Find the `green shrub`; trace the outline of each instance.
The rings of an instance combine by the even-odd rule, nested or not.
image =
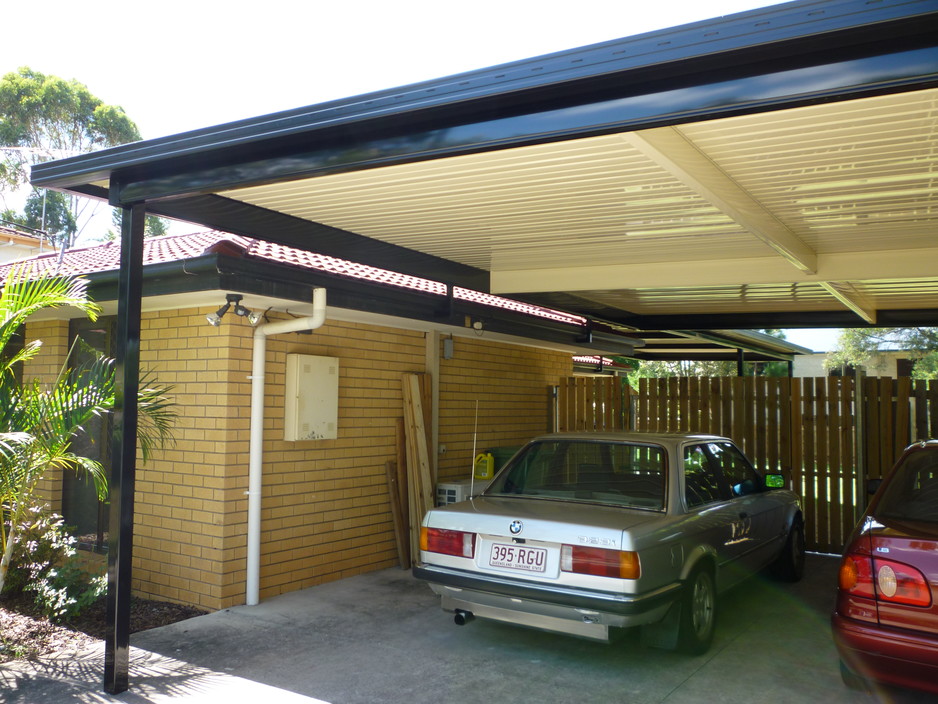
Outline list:
[[[22,528],[21,539],[14,549],[6,586],[12,593],[32,594],[36,608],[52,621],[59,622],[70,620],[95,601],[105,592],[107,580],[105,575],[94,577],[80,567],[76,557],[75,538],[66,531],[62,517],[37,507],[27,510]]]

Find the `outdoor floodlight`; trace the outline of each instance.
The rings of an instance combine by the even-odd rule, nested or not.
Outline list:
[[[241,304],[242,295],[241,294],[226,294],[226,303],[219,308],[215,313],[211,313],[206,316],[207,321],[213,326],[219,326],[222,318],[234,303],[234,311],[237,316],[246,318],[249,323],[252,327],[257,325],[263,317],[262,314],[252,312]]]

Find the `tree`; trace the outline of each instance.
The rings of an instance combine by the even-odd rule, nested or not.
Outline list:
[[[33,189],[26,201],[23,213],[18,214],[8,208],[0,215],[0,219],[18,224],[30,229],[45,232],[53,245],[58,245],[63,242],[71,242],[78,229],[76,221],[72,212],[70,200],[66,195],[53,191]]]
[[[39,502],[36,493],[38,482],[50,468],[60,468],[86,474],[93,478],[100,498],[106,494],[106,474],[101,464],[71,452],[72,442],[92,417],[112,412],[115,401],[115,372],[113,360],[97,356],[72,368],[63,368],[55,382],[46,388],[37,381],[21,382],[14,373],[15,365],[36,356],[42,341],[32,341],[19,348],[7,345],[31,314],[67,305],[77,308],[92,319],[96,318],[99,308],[86,297],[86,285],[82,279],[44,276],[31,279],[27,270],[14,268],[8,275],[0,295],[0,549],[0,593],[5,583],[11,557],[26,515]],[[167,389],[141,380],[142,390],[138,397],[140,450],[145,461],[157,447],[169,441],[175,413],[166,395]]]
[[[922,379],[938,379],[938,328],[930,327],[902,327],[900,328],[850,328],[842,330],[835,349],[828,356],[826,364],[829,368],[847,365],[876,368],[876,358],[879,353],[890,350],[900,350],[908,353],[915,360],[912,377]]]
[[[108,105],[93,95],[85,85],[74,80],[68,81],[23,67],[0,78],[0,193],[17,190],[28,182],[28,168],[31,164],[50,159],[65,157],[139,140],[141,136],[136,126],[120,107]],[[71,210],[76,221],[80,219],[77,204],[73,202]]]

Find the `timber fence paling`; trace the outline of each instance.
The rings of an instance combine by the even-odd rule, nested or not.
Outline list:
[[[851,467],[845,462],[849,437],[843,432],[847,421],[849,421],[849,405],[850,396],[847,392],[847,379],[842,377],[829,377],[830,424],[829,431],[830,462],[828,471],[830,478],[830,508],[831,512],[830,527],[831,536],[830,545],[832,551],[838,549],[845,542],[847,517],[853,515],[853,494],[850,489],[853,482]]]
[[[929,437],[934,438],[938,438],[938,381],[932,380],[928,383],[930,388],[928,395],[929,400],[930,418],[930,426]]]
[[[815,404],[816,404],[814,379],[805,379],[801,400],[802,404],[802,451],[803,463],[801,493],[803,502],[808,542],[817,548],[817,538],[819,527],[816,504],[816,479],[815,434],[816,427]]]
[[[830,468],[828,431],[829,427],[828,386],[825,379],[819,379],[815,386],[817,427],[815,434],[816,461],[815,470],[815,476],[817,535],[819,547],[826,551],[830,549],[830,533],[829,529],[830,521],[829,480]]]
[[[880,445],[881,456],[880,458],[881,476],[885,476],[895,460],[894,449],[894,441],[895,427],[893,411],[893,380],[889,378],[882,378],[879,380],[880,386],[880,398],[881,408],[880,412],[881,428],[884,440]]]
[[[753,377],[754,389],[754,395],[749,405],[754,431],[754,448],[753,453],[756,458],[757,464],[765,470],[769,464],[768,456],[767,437],[770,427],[774,429],[775,425],[767,407],[767,385],[768,379],[764,377]]]
[[[803,444],[803,427],[804,423],[802,399],[803,391],[803,385],[790,379],[788,407],[789,411],[789,418],[788,427],[790,431],[790,443],[787,449],[790,472],[791,488],[800,495],[804,495],[804,468],[805,462],[802,450]]]
[[[840,430],[843,414],[842,401],[843,379],[839,377],[828,377],[827,382],[828,419],[827,428],[828,461],[825,469],[828,497],[826,508],[828,515],[828,528],[829,534],[828,545],[829,551],[835,551],[835,547],[843,544],[842,518],[845,512],[844,502],[845,498],[844,490],[841,435]]]
[[[894,453],[897,457],[909,443],[911,438],[911,422],[912,422],[910,405],[912,380],[906,377],[896,380],[895,431]]]
[[[925,439],[929,436],[927,395],[928,382],[924,380],[915,380],[913,385],[914,403],[914,429],[913,440],[920,440]]]

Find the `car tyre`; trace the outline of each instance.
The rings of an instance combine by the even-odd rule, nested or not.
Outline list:
[[[780,554],[772,566],[772,571],[776,577],[789,582],[797,582],[802,578],[804,571],[806,549],[805,544],[805,537],[803,524],[799,521],[795,521],[790,530],[785,544]]]
[[[690,654],[702,654],[708,650],[712,642],[716,619],[716,593],[714,577],[709,569],[699,568],[692,573],[687,583],[687,587],[682,598],[682,606],[678,637],[678,650]]]

